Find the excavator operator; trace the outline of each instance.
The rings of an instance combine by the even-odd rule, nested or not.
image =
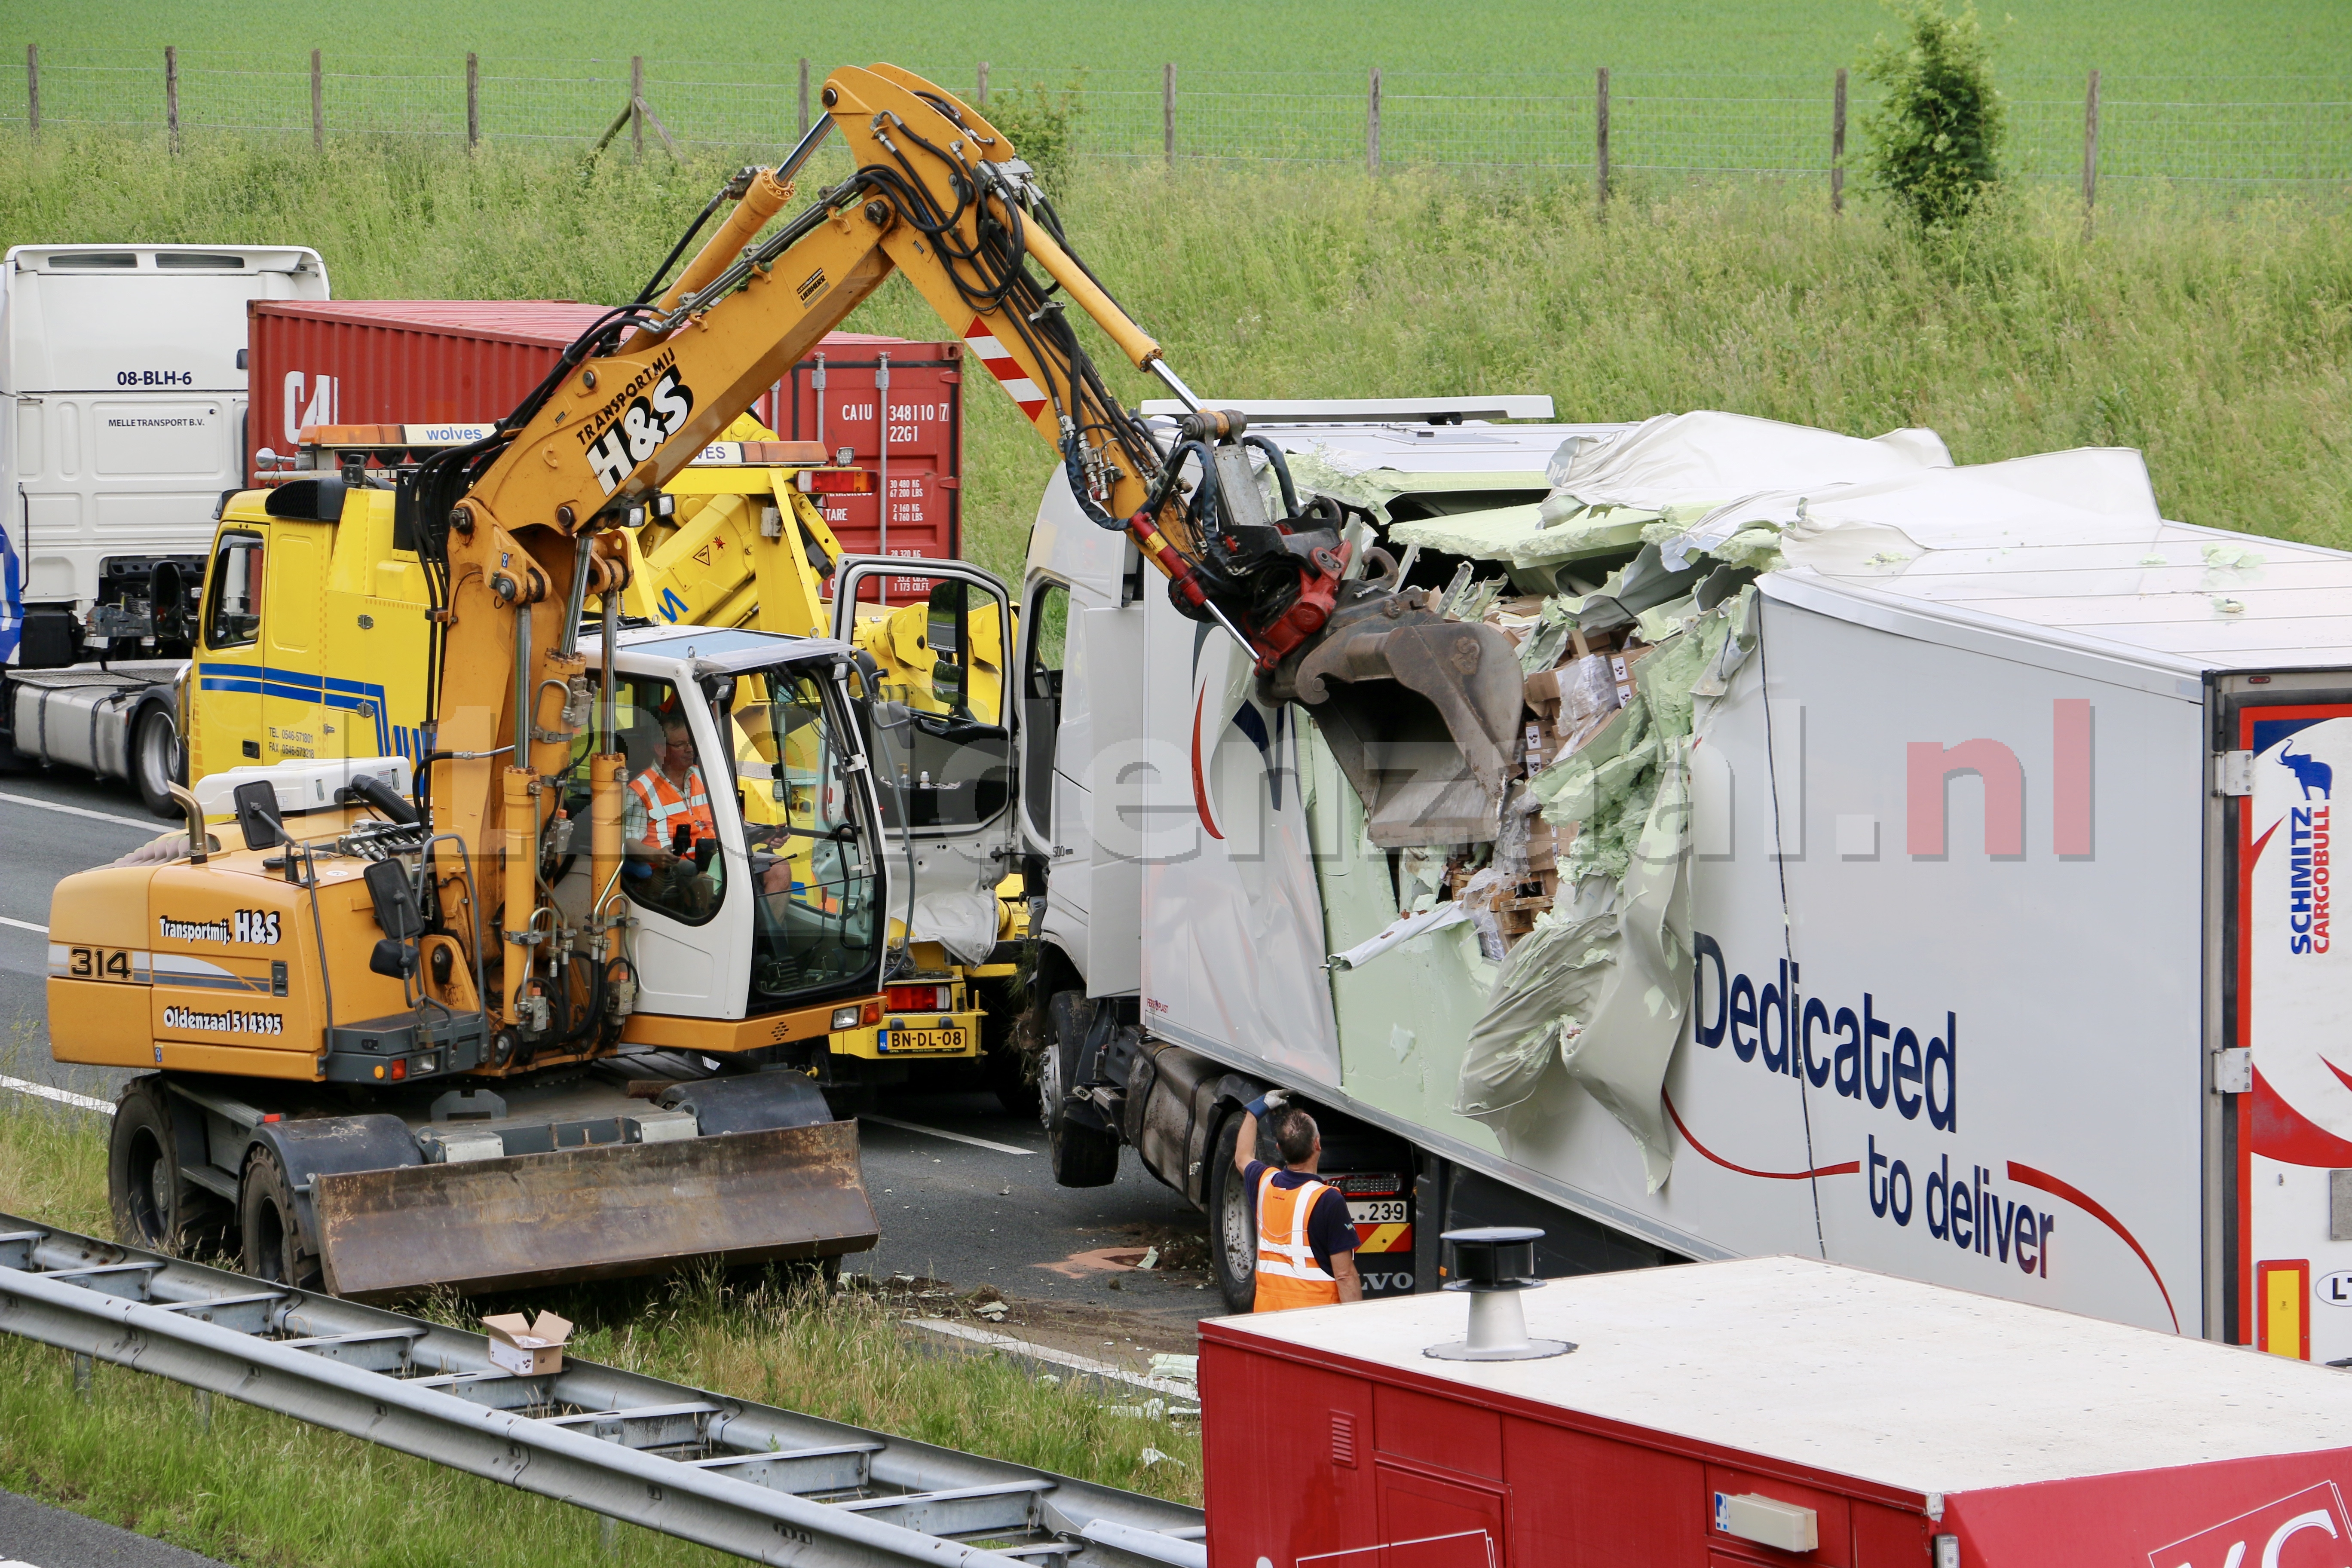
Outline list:
[[[718,847],[717,830],[688,721],[682,712],[673,710],[661,716],[663,741],[652,764],[632,778],[624,805],[624,836],[638,875],[653,880],[656,887],[638,895],[642,900],[691,919],[709,912],[714,890],[702,874]]]

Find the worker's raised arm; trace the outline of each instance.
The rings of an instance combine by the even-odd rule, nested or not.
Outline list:
[[[1244,1173],[1256,1158],[1259,1121],[1263,1116],[1287,1105],[1288,1098],[1285,1091],[1276,1089],[1255,1099],[1244,1107],[1242,1122],[1234,1151],[1234,1167]]]

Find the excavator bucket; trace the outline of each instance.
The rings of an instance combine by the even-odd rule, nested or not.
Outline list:
[[[467,1293],[667,1271],[706,1260],[730,1266],[826,1257],[871,1248],[878,1232],[861,1173],[854,1121],[654,1142],[612,1144],[496,1159],[400,1167],[315,1177],[317,1235],[328,1289],[358,1300],[383,1300],[438,1285]]]
[[[1266,697],[1305,704],[1364,805],[1370,841],[1385,848],[1489,840],[1493,838],[1524,699],[1522,676],[1510,640],[1488,625],[1450,619],[1366,584],[1350,584],[1323,631],[1268,677]]]

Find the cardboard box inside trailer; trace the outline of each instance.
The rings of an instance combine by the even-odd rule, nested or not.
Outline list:
[[[1522,1295],[1529,1335],[1572,1342],[1577,1350],[1552,1359],[1475,1363],[1430,1358],[1425,1348],[1464,1336],[1468,1300],[1458,1292],[1204,1322],[1200,1366],[1211,1563],[1216,1568],[1749,1568],[1794,1563],[1873,1568],[2336,1568],[2352,1554],[2352,1380],[2321,1367],[1806,1259],[1771,1258],[1559,1279]],[[1811,1527],[1813,1550],[1771,1546],[1790,1525]]]

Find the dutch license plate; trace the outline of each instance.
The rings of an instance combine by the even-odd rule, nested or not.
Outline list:
[[[1360,1224],[1402,1224],[1409,1220],[1409,1202],[1402,1198],[1370,1201],[1350,1201],[1348,1205],[1350,1221]]]
[[[924,1029],[895,1028],[889,1029],[883,1049],[889,1054],[941,1054],[968,1052],[970,1044],[970,1030],[962,1027]]]

